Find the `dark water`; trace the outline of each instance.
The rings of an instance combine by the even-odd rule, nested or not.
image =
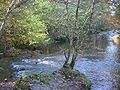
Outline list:
[[[9,80],[12,78],[13,74],[13,70],[10,68],[12,68],[11,65],[14,61],[14,58],[12,57],[3,57],[5,58],[1,58],[0,61],[0,81],[4,81],[5,78],[9,78]]]
[[[85,50],[85,51],[83,55],[79,55],[78,60],[76,63],[76,64],[75,68],[82,72],[91,79],[93,84],[92,86],[92,90],[120,90],[120,48],[119,44],[117,44],[113,43],[112,39],[112,35],[113,36],[117,34],[117,31],[108,31],[110,32],[106,32],[102,33],[96,37],[94,37],[94,41],[91,41],[91,42],[95,48],[96,49]],[[47,55],[44,55],[38,59],[24,59],[18,62],[12,62],[12,68],[16,70],[16,76],[19,76],[28,74],[33,73],[46,72],[46,73],[55,71],[62,67],[64,60],[64,56],[62,51],[59,50],[63,47],[60,47],[56,45],[54,47],[54,45],[45,49],[47,49]],[[9,72],[11,72],[11,69],[9,69],[6,73],[6,75],[9,75],[8,71]],[[4,64],[3,66],[8,65],[1,61],[0,62]],[[1,78],[2,76],[2,75],[0,76]],[[10,62],[5,62],[8,63]],[[50,54],[51,53],[53,54]]]

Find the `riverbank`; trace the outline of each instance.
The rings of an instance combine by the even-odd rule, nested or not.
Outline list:
[[[4,82],[0,83],[0,89],[5,90],[90,90],[91,85],[91,81],[83,74],[78,71],[79,70],[74,70],[66,68],[63,68],[58,71],[48,74],[41,73],[39,74],[33,74],[26,76],[28,77],[23,77],[25,76],[16,79],[15,81],[7,82],[7,80]]]
[[[7,82],[8,81],[4,82],[1,82],[0,85],[0,90],[14,90],[15,89],[15,85],[16,85],[15,81],[11,81]]]
[[[119,63],[120,58],[119,55],[120,51],[120,47],[117,45],[113,43],[112,38],[118,32],[114,31],[110,31],[99,35],[101,36],[97,38],[96,41],[96,47],[100,48],[102,50],[94,50],[87,52],[83,55],[78,57],[78,59],[76,62],[75,69],[76,69],[83,73],[88,77],[89,77],[92,82],[92,85],[91,90],[100,90],[98,89],[105,90],[119,90],[120,86],[119,81],[120,71],[120,61]],[[48,55],[41,54],[42,58],[40,57],[37,59],[23,59],[19,61],[16,61],[12,62],[12,67],[14,67],[18,76],[20,75],[24,75],[26,73],[33,72],[31,73],[35,72],[37,73],[45,71],[46,72],[52,72],[60,69],[63,64],[64,60],[64,56],[62,52],[60,50],[59,52]],[[33,80],[33,82],[39,82]],[[20,70],[19,72],[20,68],[22,68],[21,71]],[[4,59],[1,63],[3,63]],[[51,50],[53,47],[52,45]]]
[[[83,74],[76,70],[74,70],[66,68],[63,68],[59,70],[59,71],[48,74],[41,73],[39,74],[34,74],[27,76],[29,77],[25,77],[19,78],[16,82],[17,89],[18,88],[22,90],[90,90],[91,85],[91,81]]]
[[[70,72],[67,73],[68,75],[66,75],[70,77],[69,78],[62,74],[63,73],[59,71],[61,70],[57,70],[57,74],[56,72],[54,78],[53,77],[51,81],[50,79],[51,79],[51,77],[47,79],[49,80],[47,80],[48,81],[50,82],[46,84],[47,83],[43,83],[43,80],[41,83],[40,79],[37,79],[42,77],[36,77],[36,79],[34,75],[34,78],[24,78],[24,76],[20,77],[22,78],[17,78],[16,80],[12,81],[7,80],[7,79],[0,83],[0,89],[4,90],[8,89],[6,90],[13,90],[17,88],[17,90],[19,90],[18,87],[19,86],[23,88],[21,90],[30,90],[28,89],[33,90],[73,90],[71,89],[78,90],[88,90],[90,86],[86,85],[90,82],[89,81],[85,75],[80,73],[78,70],[77,73],[75,69],[75,71],[73,71],[71,69]],[[37,62],[37,60],[37,59],[39,59],[42,54],[38,51],[23,51],[14,59],[32,59],[36,60],[36,61],[33,62]],[[79,76],[79,78],[76,76],[75,77],[70,75],[69,75],[70,73],[71,72],[73,72],[73,75],[77,75]],[[43,74],[42,79],[44,79],[46,81],[46,74],[45,77]],[[68,71],[70,70],[67,70],[66,70],[62,72],[64,72],[64,73]],[[50,73],[49,75],[48,73],[47,77],[49,77]],[[33,75],[35,74],[33,73],[32,73]],[[75,78],[70,78],[73,77]],[[53,74],[52,72],[51,74]],[[27,86],[27,89],[26,88]]]

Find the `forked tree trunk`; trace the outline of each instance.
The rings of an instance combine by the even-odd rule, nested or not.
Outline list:
[[[92,16],[94,12],[94,10],[95,0],[93,0],[93,4],[91,9],[89,10],[91,10],[90,15],[90,16],[86,18],[83,24],[83,26],[81,26],[81,29],[78,25],[78,20],[79,10],[79,6],[81,2],[81,0],[78,0],[77,3],[75,14],[75,22],[73,28],[74,26],[74,28],[71,33],[71,36],[69,37],[70,41],[70,47],[68,51],[66,53],[64,50],[64,55],[66,60],[65,61],[64,65],[62,66],[65,67],[67,65],[71,66],[69,67],[73,69],[75,65],[76,60],[78,55],[78,51],[80,47],[81,48],[80,46],[82,46],[84,38],[81,42],[80,40],[79,33],[80,35],[79,29],[83,30],[83,29],[88,21],[89,19],[91,23],[92,22],[91,18],[92,20]],[[68,14],[68,0],[67,1],[66,7],[67,13]],[[77,39],[74,43],[74,37],[77,37]],[[69,16],[67,15],[67,23],[68,21]],[[71,61],[69,65],[68,62],[70,61],[71,58]],[[84,31],[83,34],[85,34]]]
[[[71,51],[69,47],[68,51],[64,50],[65,61],[63,65],[63,67],[67,67],[65,66],[67,65],[70,58],[70,51]]]
[[[75,65],[76,60],[78,55],[77,49],[74,48],[73,52],[74,50],[74,52],[72,56],[72,60],[70,64],[70,67],[73,69]]]
[[[77,30],[77,24],[78,14],[79,8],[80,0],[78,0],[75,14],[75,21],[74,26],[74,30],[72,30],[71,37],[69,37],[70,39],[70,46],[67,52],[64,51],[64,55],[66,60],[65,61],[64,65],[63,66],[64,68],[67,64],[68,66],[68,63],[70,60],[70,58],[72,58],[71,61],[71,63],[69,65],[73,70],[76,60],[77,56],[77,54],[76,50],[74,46],[76,46],[75,42],[74,41],[75,34]],[[66,9],[68,15],[68,0],[67,0],[66,5]],[[67,14],[67,22],[68,24],[68,19],[69,17]],[[72,57],[71,56],[72,54]]]

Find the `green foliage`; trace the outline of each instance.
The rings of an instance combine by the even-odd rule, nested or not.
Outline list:
[[[27,9],[23,10],[24,9],[22,9],[18,12],[21,14],[15,14],[16,18],[18,16],[20,18],[19,16],[21,16],[21,15],[24,10],[24,15],[23,13],[24,16],[20,17],[22,18],[20,19],[17,19],[16,24],[17,22],[17,26],[19,30],[20,31],[15,33],[17,33],[15,37],[14,39],[13,37],[13,40],[17,46],[22,46],[20,45],[27,46],[43,45],[49,44],[50,40],[49,35],[47,31],[47,24],[45,22],[47,13],[49,13],[50,8],[48,4],[49,3],[43,2],[41,2],[37,0],[35,0],[35,2],[33,3],[29,3],[32,5],[32,9],[28,9],[30,8],[28,6]],[[21,7],[23,8],[25,7]],[[16,39],[17,38],[19,39]]]
[[[40,20],[38,15],[32,15],[34,14],[30,15],[23,20],[18,20],[17,22],[19,23],[19,27],[23,30],[23,34],[22,32],[19,37],[22,39],[24,44],[28,42],[29,42],[29,45],[36,44],[47,44],[49,41],[50,40],[48,36],[48,32],[47,34],[45,23],[41,21]]]
[[[59,37],[70,38],[72,33],[71,33],[74,28],[75,21],[75,17],[76,3],[72,4],[71,2],[68,6],[68,11],[67,13],[66,6],[64,3],[58,3],[54,1],[48,0],[45,1],[35,0],[33,2],[30,0],[25,4],[14,10],[10,15],[8,19],[5,28],[5,32],[4,30],[3,35],[7,38],[5,39],[9,39],[10,43],[13,46],[21,48],[28,48],[35,47],[38,45],[40,46],[45,45],[51,43],[51,41],[54,40],[50,38],[55,38]],[[95,32],[96,28],[98,30],[106,30],[106,17],[104,17],[107,13],[106,7],[108,6],[103,3],[98,3],[95,8],[96,13],[95,13],[93,18],[92,19],[91,28],[92,26],[91,32]],[[85,20],[89,15],[88,11],[92,4],[91,1],[82,1],[79,7],[79,11],[78,22],[78,28],[81,28],[84,23]],[[2,22],[6,11],[10,3],[10,0],[2,0],[0,4],[1,5],[0,10],[1,14],[0,15],[0,22]],[[80,36],[83,37],[82,34],[83,32],[89,28],[89,22],[88,22],[85,27],[84,30],[79,29],[76,33],[76,35],[79,31],[81,34]],[[8,46],[8,45],[9,44],[5,45]],[[105,10],[102,9],[104,8]]]
[[[30,90],[30,88],[28,84],[28,79],[25,77],[21,77],[23,78],[18,78],[15,83],[16,83],[16,89],[19,90]]]
[[[116,8],[116,15],[120,22],[120,6],[119,4]]]
[[[42,83],[45,84],[49,84],[49,82],[55,78],[55,73],[43,74],[45,73],[42,73],[38,74],[33,74],[28,77],[32,77],[32,79],[34,79],[38,80]]]
[[[35,2],[29,2],[24,5],[13,11],[9,17],[9,20],[8,18],[5,29],[5,32],[2,34],[5,35],[10,39],[13,44],[14,42],[13,46],[21,48],[28,48],[32,46],[41,45],[45,45],[50,43],[50,39],[49,35],[47,31],[47,25],[46,21],[47,19],[47,15],[49,12],[51,8],[50,7],[49,2],[45,1],[47,2],[41,2],[38,0],[33,1]],[[2,7],[5,8],[6,6],[7,5],[9,5],[9,1],[6,1],[7,4],[5,5]],[[3,18],[4,16],[4,12],[0,17]],[[31,7],[28,6],[32,5],[31,6]],[[0,8],[1,9],[2,11],[2,8]]]
[[[16,56],[20,54],[20,50],[13,47],[10,48],[10,49],[6,51],[6,56]]]

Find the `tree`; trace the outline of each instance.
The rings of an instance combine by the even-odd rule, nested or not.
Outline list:
[[[80,49],[81,48],[82,48],[84,43],[86,34],[87,34],[90,27],[90,23],[92,22],[92,16],[94,12],[94,9],[95,1],[93,0],[92,4],[93,3],[91,7],[90,8],[87,13],[89,14],[87,16],[84,20],[83,25],[79,26],[78,17],[79,19],[79,9],[81,2],[81,0],[78,0],[76,6],[75,15],[75,19],[72,21],[74,21],[73,25],[74,24],[70,33],[69,34],[69,43],[70,45],[68,49],[66,50],[64,50],[64,54],[65,58],[66,59],[64,64],[63,67],[65,67],[69,65],[69,67],[73,69],[78,55],[78,53]],[[68,8],[69,10],[68,5],[68,0],[67,0],[66,5],[67,17],[66,21],[67,19],[67,26],[69,22],[69,18],[68,11],[69,11]],[[88,30],[85,31],[84,27],[87,26],[88,21],[90,21]],[[69,61],[71,61],[70,64],[69,63],[68,65]]]
[[[6,39],[10,39],[13,46],[13,47],[20,48],[24,48],[31,49],[37,45],[44,45],[49,44],[50,39],[47,31],[47,27],[46,20],[45,22],[47,15],[45,14],[49,13],[49,9],[51,5],[47,5],[50,4],[45,2],[41,2],[38,0],[17,0],[13,0],[9,6],[9,7],[5,15],[3,14],[4,17],[2,22],[1,29],[2,30],[1,33]],[[7,1],[8,4],[11,1]],[[8,6],[4,6],[4,8],[6,7]]]

